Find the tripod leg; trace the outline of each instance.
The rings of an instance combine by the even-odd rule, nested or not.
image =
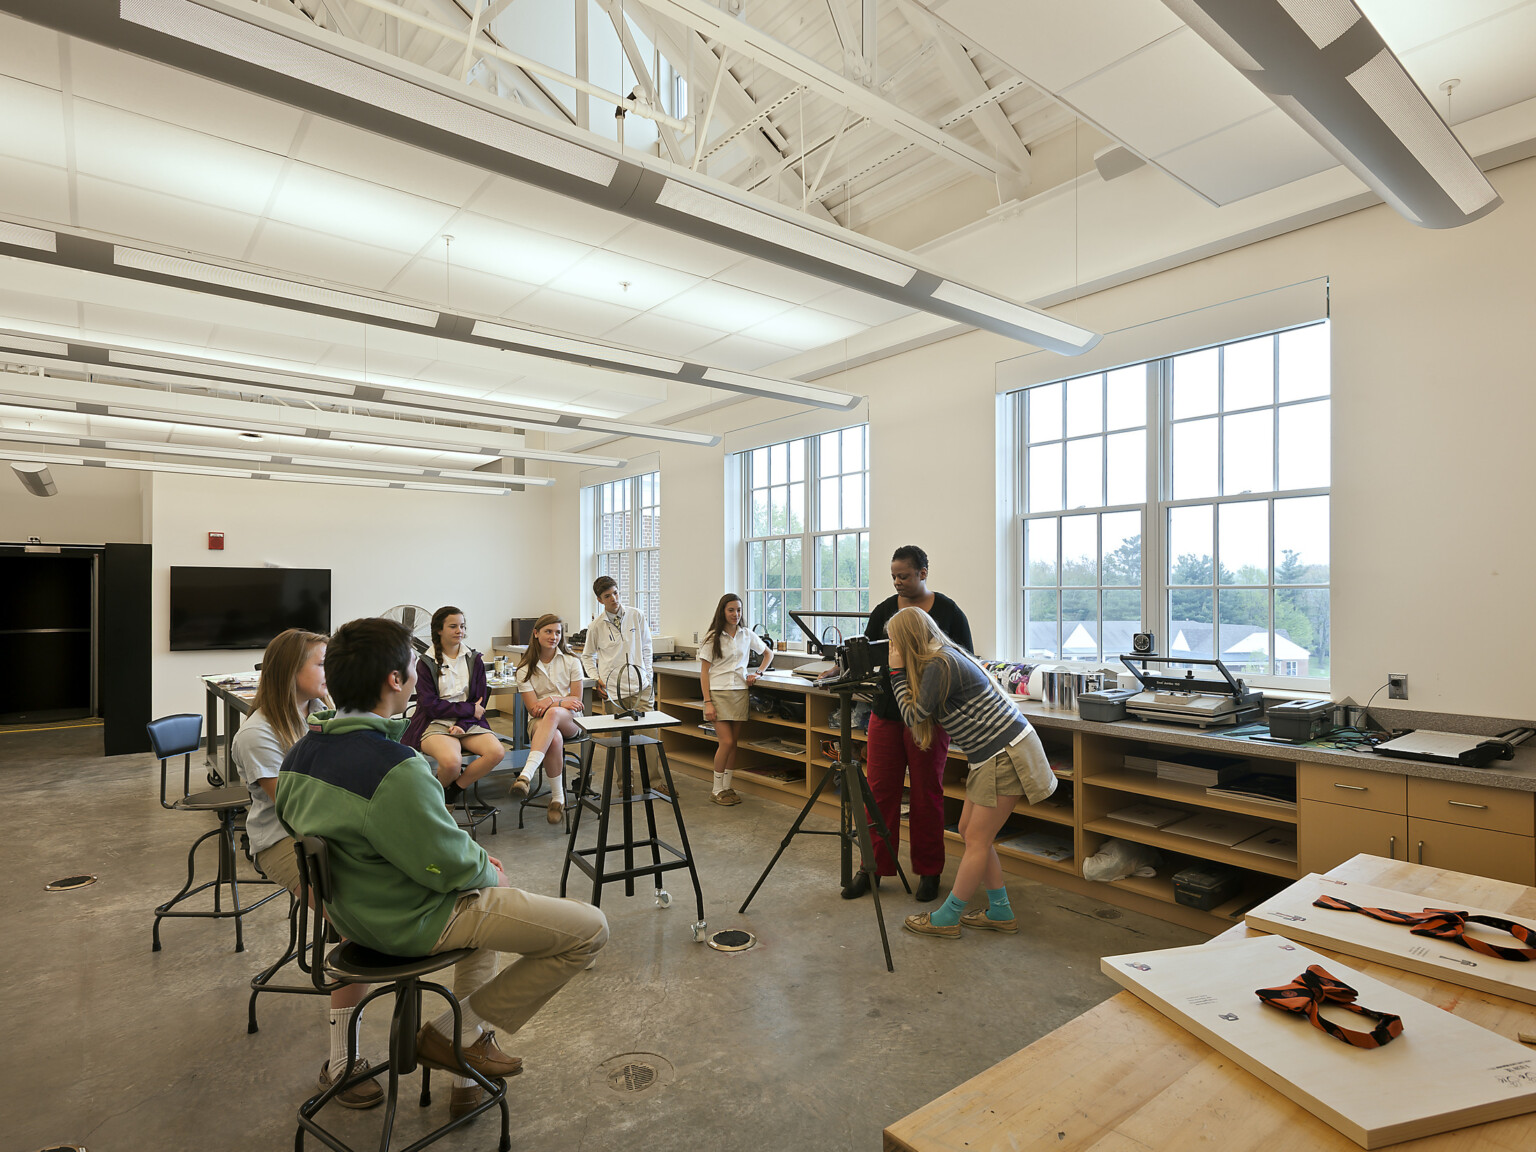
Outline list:
[[[796,834],[800,832],[802,824],[813,809],[821,794],[834,775],[834,771],[829,769],[818,783],[808,800],[786,834],[774,855],[739,909],[738,913],[745,913],[749,905]]]
[[[864,869],[873,872],[873,848],[865,805],[862,801],[869,793],[868,785],[861,770],[855,765],[851,770],[857,782],[848,790],[857,792],[861,802],[855,803],[845,803],[845,814],[851,810],[851,817],[856,830]],[[888,972],[893,972],[894,968],[880,900],[879,886],[872,879],[870,887]]]
[[[887,846],[891,844],[890,834],[874,798],[873,793],[866,776],[861,769],[854,773],[862,797],[866,814],[873,813],[873,829],[880,835]],[[911,895],[912,889],[897,855],[893,851],[892,856],[899,876],[906,892]]]

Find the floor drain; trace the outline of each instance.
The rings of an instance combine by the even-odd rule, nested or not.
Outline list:
[[[1095,914],[1098,918],[1109,920],[1117,919],[1121,917],[1121,913],[1119,910],[1104,908],[1096,911]]]
[[[593,1079],[596,1084],[604,1084],[623,1098],[633,1098],[650,1093],[654,1089],[670,1081],[673,1076],[673,1068],[670,1062],[658,1054],[640,1052],[620,1054],[604,1061],[595,1072]]]
[[[717,950],[731,952],[745,951],[755,945],[755,937],[751,933],[739,930],[724,930],[711,935],[707,942],[710,947]]]
[[[95,883],[98,878],[94,875],[87,874],[70,876],[56,880],[45,885],[45,890],[51,892],[67,891],[85,887]],[[60,1146],[67,1149],[74,1146]]]

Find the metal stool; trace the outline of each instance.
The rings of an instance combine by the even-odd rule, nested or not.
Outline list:
[[[325,840],[310,835],[294,844],[300,865],[301,886],[298,901],[300,934],[309,936],[308,947],[298,950],[298,963],[311,977],[317,991],[329,993],[348,984],[381,984],[358,1004],[349,1024],[347,1069],[329,1088],[305,1101],[299,1108],[295,1150],[302,1152],[305,1132],[312,1133],[338,1152],[353,1150],[315,1120],[316,1115],[341,1092],[387,1071],[387,1085],[380,1152],[388,1151],[397,1109],[400,1077],[418,1068],[416,1039],[422,1023],[421,993],[431,990],[447,1001],[454,1016],[454,1054],[459,1066],[451,1071],[470,1078],[491,1095],[468,1113],[437,1128],[410,1145],[404,1152],[415,1152],[468,1123],[495,1105],[501,1112],[500,1152],[509,1152],[511,1145],[505,1080],[489,1079],[466,1064],[461,1040],[462,1018],[458,1001],[448,988],[422,979],[470,956],[474,949],[457,949],[421,957],[400,957],[381,953],[352,942],[342,942],[325,955],[326,919],[317,913],[309,932],[311,894],[316,909],[333,904],[336,896],[332,883]],[[355,1075],[360,1019],[368,1005],[386,994],[394,997],[388,1058],[380,1066]],[[430,1105],[430,1066],[422,1063],[421,1107]],[[324,964],[313,961],[324,954]]]
[[[478,827],[489,819],[491,823],[491,835],[497,834],[499,809],[479,795],[479,786],[484,780],[518,770],[527,753],[520,760],[511,737],[492,731],[504,748],[505,754],[501,764],[486,776],[471,783],[468,789],[464,789],[454,807],[456,820],[478,843]],[[476,757],[468,752],[461,756],[461,767],[467,767]]]
[[[529,792],[520,802],[518,814],[518,828],[523,829],[523,811],[528,805],[547,810],[549,801],[537,802],[545,793],[547,778],[542,761],[535,773]],[[579,782],[585,744],[589,744],[590,738],[586,732],[579,732],[576,736],[565,739],[562,760],[562,776],[568,767],[577,769]],[[568,834],[570,828],[571,801],[568,794],[562,818],[563,827]]]
[[[236,951],[243,951],[242,917],[280,894],[275,891],[247,907],[240,906],[240,881],[236,869],[235,837],[238,819],[242,819],[251,799],[245,786],[220,788],[195,794],[190,792],[190,757],[200,746],[202,716],[195,714],[177,714],[151,721],[146,727],[154,753],[160,761],[160,804],[167,810],[215,813],[219,825],[194,841],[187,855],[187,880],[176,895],[155,909],[153,932],[153,951],[161,951],[160,920],[167,917],[235,919]],[[217,877],[194,887],[196,850],[207,839],[218,837]],[[183,797],[167,802],[167,761],[175,755],[184,755],[184,778]],[[211,887],[213,891],[213,911],[197,911],[175,908],[179,903]],[[229,884],[231,908],[222,908],[221,885]],[[272,884],[262,876],[245,883]]]
[[[299,921],[299,909],[297,899],[290,894],[289,925],[289,936],[285,950],[278,960],[257,974],[250,982],[251,992],[248,1005],[248,1035],[259,1031],[256,1016],[257,995],[261,993],[279,993],[309,995],[323,994],[312,983],[294,984],[276,984],[271,981],[283,967],[298,960],[298,952],[309,948],[309,943],[302,938]]]

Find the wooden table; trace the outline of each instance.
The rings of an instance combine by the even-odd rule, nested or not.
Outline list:
[[[1219,1152],[1357,1152],[1358,1145],[1273,1090],[1139,1000],[1124,991],[885,1129],[884,1148],[890,1152],[981,1152],[1050,1149],[1060,1152],[1181,1152],[1190,1148]],[[1360,854],[1326,875],[1430,897],[1449,906],[1467,904],[1528,919],[1536,918],[1536,889]],[[1536,1007],[1331,952],[1340,961],[1513,1040],[1520,1031],[1536,1033]],[[1536,1113],[1391,1146],[1414,1152],[1529,1152],[1536,1147]],[[1222,935],[1257,935],[1238,925]]]

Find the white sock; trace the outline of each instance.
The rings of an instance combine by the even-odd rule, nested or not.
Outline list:
[[[551,796],[551,802],[564,803],[565,789],[564,784],[563,771],[550,771],[546,777],[549,785]],[[563,762],[559,768],[564,769]]]
[[[348,1046],[348,1033],[355,1008],[330,1008],[329,1017],[330,1052],[328,1070],[333,1077],[346,1068]]]
[[[546,753],[534,750],[530,752],[520,775],[524,780],[531,780],[544,759]]]
[[[724,773],[717,771],[713,773],[713,785],[712,789],[713,793],[718,794],[729,786],[728,781],[728,773]]]
[[[472,1044],[479,1036],[482,1030],[483,1020],[474,1011],[466,1000],[460,1002],[462,1021],[462,1043],[466,1047]],[[434,1030],[447,1039],[452,1040],[454,1023],[452,1009],[448,1008],[431,1024]]]
[[[452,1088],[456,1088],[476,1087],[478,1086],[472,1078],[465,1076],[456,1076],[452,1077]]]

